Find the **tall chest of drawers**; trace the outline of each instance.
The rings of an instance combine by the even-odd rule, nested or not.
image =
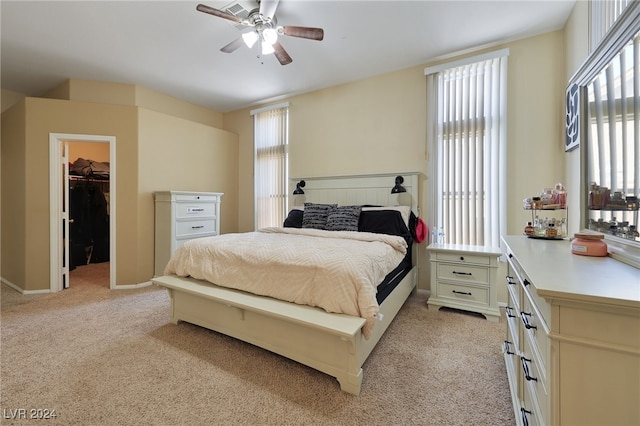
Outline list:
[[[429,306],[438,308],[443,306],[480,313],[484,315],[488,320],[496,322],[500,319],[500,312],[497,303],[496,273],[501,252],[499,248],[479,246],[448,244],[432,244],[427,247],[429,252],[431,265],[431,295],[427,302]]]
[[[162,275],[165,267],[174,251],[187,241],[196,238],[218,235],[220,227],[220,204],[223,193],[207,192],[169,191],[154,192],[155,204],[155,262],[154,273],[156,277]]]
[[[505,236],[503,240],[508,261],[507,285],[509,298],[506,310],[507,323],[503,351],[517,425],[613,425],[640,424],[640,309],[640,270],[611,259],[571,255],[569,241],[553,241],[535,240],[520,236]]]

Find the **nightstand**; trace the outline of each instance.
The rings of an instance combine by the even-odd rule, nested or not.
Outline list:
[[[501,249],[492,247],[448,244],[432,244],[427,247],[430,256],[431,268],[431,295],[427,302],[429,306],[439,308],[443,306],[483,314],[489,321],[498,322],[500,313],[497,303],[497,283],[496,276]]]

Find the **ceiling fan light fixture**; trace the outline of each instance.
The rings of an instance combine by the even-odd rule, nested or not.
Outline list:
[[[259,37],[257,33],[255,31],[251,31],[242,34],[242,38],[247,47],[251,48],[255,44]]]
[[[275,52],[273,45],[265,41],[262,41],[262,55],[266,55],[271,54]]]
[[[277,41],[278,35],[277,31],[275,29],[271,28],[266,28],[262,31],[262,35],[265,42],[269,43],[269,45],[273,45]]]

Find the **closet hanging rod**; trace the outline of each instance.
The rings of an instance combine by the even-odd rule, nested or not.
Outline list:
[[[105,179],[93,178],[87,176],[69,175],[68,176],[69,180],[79,181],[90,182],[98,182],[109,183],[109,179]]]

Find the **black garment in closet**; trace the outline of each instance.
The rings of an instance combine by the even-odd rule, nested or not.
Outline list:
[[[69,210],[70,268],[89,263],[97,263],[109,261],[109,213],[105,194],[108,190],[109,181],[89,179],[72,179],[69,183]]]

